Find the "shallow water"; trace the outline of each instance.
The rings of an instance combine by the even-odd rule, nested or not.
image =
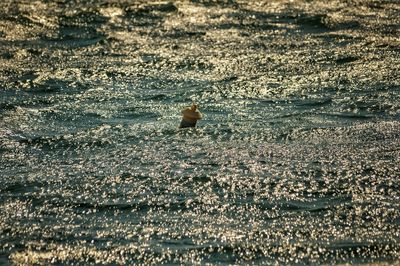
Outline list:
[[[280,264],[291,265],[328,264],[399,263],[400,257],[400,58],[400,5],[397,0],[335,1],[278,0],[272,1],[188,1],[158,2],[113,0],[71,1],[18,1],[4,0],[0,5],[0,264],[28,265],[145,264]],[[197,102],[204,117],[195,129],[178,129],[181,108]]]

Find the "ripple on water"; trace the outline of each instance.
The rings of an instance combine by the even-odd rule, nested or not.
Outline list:
[[[0,264],[191,264],[330,264],[397,263],[400,258],[399,233],[399,138],[398,15],[399,7],[396,1],[293,1],[196,1],[187,2],[103,1],[12,2],[6,1],[0,3],[0,188]],[[180,110],[196,101],[204,117],[194,129],[179,129]]]

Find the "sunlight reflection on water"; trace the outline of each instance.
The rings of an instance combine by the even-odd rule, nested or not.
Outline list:
[[[313,1],[192,1],[188,2],[60,1],[54,3],[9,1],[0,4],[0,63],[2,70],[0,83],[0,264],[175,264],[286,264],[395,263],[400,259],[399,232],[399,91],[398,20],[399,4],[395,1]],[[193,102],[198,103],[204,116],[196,128],[179,130],[180,111]]]

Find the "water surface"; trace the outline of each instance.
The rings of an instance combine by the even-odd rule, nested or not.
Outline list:
[[[300,265],[384,263],[400,263],[400,49],[400,5],[397,0],[335,1],[280,0],[268,1],[166,1],[80,0],[38,1],[4,0],[0,5],[0,265],[65,265],[194,264],[259,264]],[[181,108],[197,102],[204,117],[195,129],[178,129]]]

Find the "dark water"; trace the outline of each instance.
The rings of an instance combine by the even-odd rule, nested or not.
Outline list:
[[[243,264],[314,265],[381,263],[385,265],[400,264],[400,3],[396,0],[360,0],[188,1],[163,2],[108,0],[45,1],[2,0],[0,8],[0,264],[31,265],[209,264]],[[198,103],[204,116],[196,129],[179,130],[180,110],[193,102]]]

